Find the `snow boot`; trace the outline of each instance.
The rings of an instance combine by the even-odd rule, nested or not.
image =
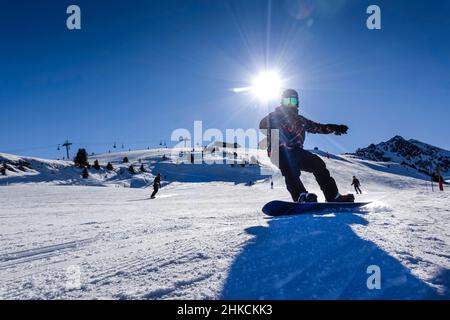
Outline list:
[[[299,197],[297,202],[299,203],[312,202],[317,202],[317,195],[313,193],[309,193],[305,192],[307,193],[301,193]]]

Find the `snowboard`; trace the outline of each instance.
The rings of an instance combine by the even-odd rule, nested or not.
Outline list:
[[[268,203],[263,206],[262,210],[264,214],[274,217],[279,216],[297,215],[309,213],[319,212],[321,213],[343,211],[347,211],[350,209],[354,209],[362,207],[370,203],[371,202],[315,202],[301,203],[282,201],[276,200]]]

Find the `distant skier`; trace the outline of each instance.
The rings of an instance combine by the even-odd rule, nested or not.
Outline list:
[[[307,119],[299,114],[299,102],[298,93],[292,89],[288,89],[283,92],[280,106],[273,112],[260,121],[260,129],[267,129],[267,148],[270,157],[272,152],[270,143],[271,139],[271,129],[279,129],[279,161],[278,165],[281,172],[284,177],[287,188],[294,202],[317,202],[317,195],[308,192],[304,186],[300,179],[301,171],[312,172],[325,196],[326,202],[354,202],[354,197],[352,194],[344,195],[339,194],[337,185],[327,169],[324,161],[318,156],[303,149],[303,145],[306,132],[312,133],[327,134],[334,133],[337,135],[346,134],[348,129],[347,125],[325,124],[319,124]]]
[[[357,176],[353,176],[353,180],[351,185],[353,185],[357,194],[362,194],[362,192],[360,188],[360,181],[355,177]]]
[[[151,199],[154,199],[158,191],[161,186],[161,176],[159,172],[158,174],[155,178],[153,184],[153,189],[154,189],[152,194],[151,195]]]
[[[437,178],[438,182],[439,189],[440,191],[444,191],[444,179],[439,168],[437,168],[436,173]]]

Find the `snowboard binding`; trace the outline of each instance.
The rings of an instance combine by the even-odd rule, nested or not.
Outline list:
[[[355,198],[353,194],[341,195],[338,194],[338,195],[334,200],[333,202],[354,202],[355,200]]]
[[[299,203],[314,202],[318,202],[317,194],[311,193],[305,192],[307,193],[301,193],[297,201]]]

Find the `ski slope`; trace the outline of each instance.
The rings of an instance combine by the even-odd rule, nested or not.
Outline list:
[[[160,160],[164,150],[146,150],[120,154],[96,155],[102,165],[111,160],[118,171],[128,165],[120,163],[125,155],[135,164],[140,158],[150,170],[146,173],[132,177],[122,174],[101,172],[86,181],[78,178],[78,170],[71,176],[69,166],[63,163],[55,169],[53,175],[36,171],[0,178],[0,298],[5,299],[329,299],[450,299],[450,197],[448,192],[432,192],[427,178],[419,173],[394,164],[361,160],[348,156],[323,157],[343,194],[351,191],[351,177],[356,174],[362,183],[363,194],[357,200],[374,202],[365,210],[323,215],[311,215],[274,219],[265,218],[259,208],[272,199],[290,200],[279,173],[274,176],[274,189],[270,188],[269,180],[250,167],[240,167],[196,165],[176,164],[176,159]],[[367,268],[372,265],[380,266],[381,274],[381,290],[367,289]],[[163,170],[166,178],[156,200],[149,200],[151,181],[155,173]],[[303,180],[311,192],[315,192],[323,198],[311,174],[303,174]],[[130,188],[133,179],[145,179],[148,183],[138,188]],[[259,181],[250,187],[244,184],[248,180]]]

